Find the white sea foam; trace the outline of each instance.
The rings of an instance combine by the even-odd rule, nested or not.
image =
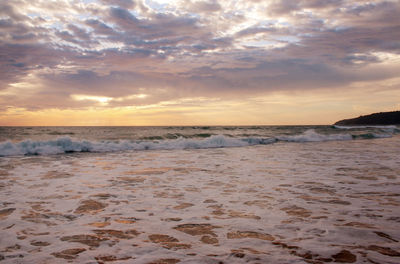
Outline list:
[[[33,155],[46,155],[73,152],[108,152],[132,150],[165,149],[165,150],[180,149],[193,149],[210,148],[233,147],[240,147],[258,144],[265,144],[269,142],[261,139],[257,141],[253,140],[244,140],[228,137],[221,135],[217,135],[204,139],[190,139],[180,138],[173,140],[149,141],[131,141],[127,140],[115,141],[95,141],[75,140],[69,137],[62,137],[54,140],[42,141],[36,141],[28,140],[17,143],[13,143],[9,141],[0,143],[0,156]]]
[[[346,126],[334,125],[335,128],[340,129],[361,129],[370,128],[387,129],[397,129],[397,126],[393,125],[386,125],[380,126],[368,125],[362,126],[364,125],[358,126]]]
[[[161,263],[169,260],[181,263],[272,263],[276,264],[320,262],[338,263],[343,255],[353,263],[398,263],[400,228],[398,209],[399,198],[400,145],[399,136],[368,144],[367,140],[299,144],[282,142],[262,147],[227,148],[222,151],[209,150],[193,151],[131,151],[90,155],[72,155],[66,159],[55,156],[28,158],[0,158],[0,195],[2,216],[0,223],[0,263],[96,263],[100,262],[121,263]],[[223,136],[198,142],[225,142]],[[260,139],[244,139],[254,143]],[[82,141],[70,139],[77,144]]]
[[[14,143],[10,141],[0,143],[0,156],[39,155],[46,155],[76,152],[110,152],[136,150],[163,150],[186,149],[198,149],[251,146],[256,145],[265,145],[274,143],[278,141],[293,142],[313,142],[336,141],[350,140],[360,138],[380,138],[391,137],[391,134],[376,134],[374,133],[362,135],[340,134],[318,134],[315,130],[311,129],[299,135],[280,136],[268,138],[249,137],[245,138],[237,138],[220,135],[214,135],[204,139],[182,138],[170,140],[146,141],[119,140],[115,141],[96,141],[80,140],[69,137],[60,137],[52,140],[40,141],[26,140],[18,143]]]
[[[353,138],[351,134],[334,134],[326,135],[317,133],[314,129],[310,129],[299,135],[285,136],[280,136],[276,138],[281,141],[296,142],[316,142],[331,141],[335,141],[352,140]]]
[[[372,132],[373,138],[388,138],[393,137],[389,134],[379,134],[373,133]]]

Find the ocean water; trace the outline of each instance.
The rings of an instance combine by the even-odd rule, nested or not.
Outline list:
[[[257,145],[266,145],[278,142],[317,142],[380,138],[392,137],[400,131],[396,126],[366,127],[314,126],[255,126],[253,127],[0,127],[0,156],[39,155],[58,154],[76,152],[99,152],[103,153],[121,151],[192,149],[200,149],[230,147],[243,147]]]
[[[298,126],[256,126],[252,127],[0,127],[0,261],[6,263],[261,263],[400,263],[400,130],[395,126],[371,127]]]

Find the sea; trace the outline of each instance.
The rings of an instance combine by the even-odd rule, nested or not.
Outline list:
[[[227,263],[400,263],[400,126],[196,126],[166,127],[0,127],[0,263],[9,263]]]

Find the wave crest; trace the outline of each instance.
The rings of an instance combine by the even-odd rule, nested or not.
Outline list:
[[[299,135],[280,136],[268,138],[249,137],[241,138],[235,138],[222,135],[213,135],[203,139],[185,138],[181,137],[176,139],[151,141],[147,140],[135,141],[128,140],[110,141],[96,141],[80,140],[69,137],[60,137],[53,140],[43,141],[38,141],[26,140],[18,143],[14,143],[10,141],[0,143],[0,157],[5,156],[34,155],[46,155],[77,152],[110,152],[136,150],[162,150],[185,149],[202,149],[213,148],[236,147],[242,147],[256,145],[265,145],[274,143],[278,141],[293,142],[310,142],[339,141],[363,138],[376,138],[391,137],[391,134],[370,134],[362,135],[340,134],[318,134],[315,130],[311,129]]]
[[[317,133],[314,129],[306,130],[303,134],[290,136],[280,136],[276,138],[281,141],[296,142],[316,142],[331,141],[335,141],[352,140],[353,138],[351,134],[336,134],[326,135]]]
[[[36,141],[28,140],[17,143],[13,143],[9,141],[0,143],[0,156],[33,155],[45,155],[65,153],[76,152],[108,152],[134,150],[165,149],[163,150],[180,149],[220,148],[223,147],[240,147],[257,144],[262,144],[262,139],[256,142],[228,137],[221,135],[216,135],[205,139],[200,140],[180,138],[173,140],[149,141],[131,141],[127,140],[115,141],[99,141],[95,142],[83,140],[75,140],[69,137],[63,137],[52,140],[44,141]]]

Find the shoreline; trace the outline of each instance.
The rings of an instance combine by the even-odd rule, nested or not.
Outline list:
[[[6,263],[17,260],[22,263],[62,263],[66,261],[85,263],[118,261],[122,263],[185,263],[198,262],[249,263],[270,262],[274,263],[344,261],[348,263],[372,260],[378,262],[395,263],[400,253],[398,232],[400,221],[395,214],[400,202],[396,194],[399,187],[397,150],[400,146],[398,141],[388,138],[366,145],[361,141],[339,142],[319,142],[315,144],[279,144],[255,147],[166,151],[133,152],[70,156],[60,159],[54,156],[40,156],[22,159],[10,158],[0,159],[1,189],[0,228],[1,232],[0,253]],[[375,148],[385,148],[385,152],[374,152]]]

